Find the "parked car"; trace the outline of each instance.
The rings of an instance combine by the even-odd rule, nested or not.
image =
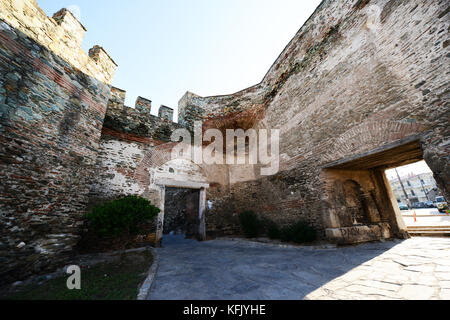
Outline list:
[[[438,196],[440,197],[436,197],[436,206],[439,211],[439,212],[444,213],[447,209],[448,211],[449,207],[448,204],[443,196]]]
[[[412,203],[412,208],[417,209],[427,208],[426,207],[426,206],[424,202],[414,202],[416,203]]]
[[[401,203],[397,204],[399,205],[400,210],[409,210],[408,206],[405,204]]]
[[[429,201],[425,202],[426,207],[429,208],[435,208],[435,206],[433,202],[432,201]]]

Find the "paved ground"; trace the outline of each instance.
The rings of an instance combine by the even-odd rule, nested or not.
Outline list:
[[[185,240],[180,236],[170,236],[164,239],[164,248],[158,249],[160,256],[160,267],[148,299],[159,300],[179,299],[184,300],[255,300],[268,299],[273,300],[326,299],[450,299],[450,238],[414,238],[404,241],[380,242],[341,248],[281,247],[244,241],[219,240],[203,242]]]
[[[402,215],[405,223],[408,227],[411,226],[450,226],[450,214],[441,213],[436,209],[416,209],[416,210],[402,211]],[[416,212],[416,221],[414,221],[414,211]]]
[[[422,209],[402,210],[401,213],[404,214],[412,214],[415,210],[417,214],[418,215],[430,215],[441,214],[437,208],[424,208]]]

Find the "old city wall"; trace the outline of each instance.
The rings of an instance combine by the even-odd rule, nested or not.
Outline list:
[[[425,158],[441,188],[449,198],[449,106],[448,97],[449,49],[447,36],[450,24],[448,3],[444,0],[420,1],[378,0],[324,1],[283,51],[260,84],[232,95],[203,98],[189,92],[179,102],[179,123],[173,123],[173,109],[161,106],[158,118],[150,114],[151,100],[138,98],[134,109],[124,106],[125,92],[110,86],[117,65],[99,45],[86,53],[80,48],[85,29],[68,10],[61,10],[51,18],[46,16],[33,0],[19,1],[0,1],[0,176],[1,241],[0,245],[1,279],[6,282],[49,269],[64,262],[77,241],[81,217],[87,205],[129,194],[143,195],[164,210],[164,186],[177,187],[176,183],[198,186],[208,185],[207,199],[212,201],[212,209],[207,212],[206,227],[210,235],[239,233],[238,212],[250,209],[283,225],[304,218],[319,229],[323,237],[338,241],[359,242],[402,233],[383,172],[386,168]],[[203,129],[263,128],[280,130],[280,172],[266,177],[260,175],[259,166],[196,165],[186,159],[171,160],[173,143],[169,141],[173,130],[184,128],[192,129],[193,121],[203,119]],[[364,226],[354,228],[354,219]]]
[[[449,108],[448,77],[450,56],[448,34],[450,23],[448,1],[414,1],[360,0],[356,1],[324,1],[281,54],[260,84],[233,95],[203,98],[188,92],[180,101],[180,109],[189,111],[191,116],[203,118],[208,127],[211,115],[223,114],[222,122],[257,128],[280,129],[280,153],[281,169],[278,175],[258,178],[258,170],[249,170],[248,175],[232,182],[229,193],[219,195],[212,189],[207,196],[215,201],[215,208],[207,215],[207,229],[214,234],[226,230],[237,231],[236,213],[246,209],[251,209],[284,225],[304,217],[325,234],[325,229],[334,227],[332,219],[340,210],[334,195],[337,191],[333,186],[335,182],[325,169],[330,163],[352,159],[361,155],[407,141],[417,139],[421,154],[398,160],[398,165],[425,158],[442,190],[449,196]],[[355,178],[360,186],[367,185],[363,192],[366,199],[381,183],[384,169],[395,164],[386,158],[365,171],[364,175]],[[378,204],[386,205],[389,190],[376,190],[374,196]],[[399,229],[392,206],[388,206],[388,221],[394,233]],[[256,123],[251,122],[253,110],[257,110],[263,118]],[[388,155],[393,159],[400,155],[401,151]],[[358,170],[358,166],[350,167],[346,170]],[[229,167],[231,177],[236,168]]]
[[[128,194],[147,195],[150,184],[150,175],[146,167],[142,167],[142,171],[136,170],[142,165],[142,161],[155,150],[159,150],[158,146],[162,146],[163,150],[169,142],[173,131],[184,127],[174,122],[169,118],[157,117],[151,114],[151,101],[141,97],[137,99],[135,108],[131,108],[124,105],[126,91],[113,87],[112,89],[101,137],[96,173],[96,178],[91,188],[91,202],[95,203],[102,200],[115,198]],[[159,109],[167,110],[166,106]]]
[[[124,105],[126,92],[113,86],[105,118],[93,182],[91,186],[89,207],[103,201],[112,199],[131,194],[142,196],[148,199],[162,210],[164,210],[165,198],[165,185],[163,181],[171,181],[208,184],[218,181],[222,184],[227,180],[225,166],[217,166],[195,165],[192,161],[181,159],[172,159],[172,149],[176,144],[171,142],[172,133],[178,129],[187,129],[184,125],[173,122],[173,110],[165,106],[160,106],[157,117],[151,114],[151,101],[141,97],[137,99],[135,108],[131,108]]]
[[[77,230],[88,199],[90,177],[96,161],[102,127],[110,92],[110,85],[116,65],[101,47],[96,46],[87,53],[80,48],[85,29],[67,10],[60,11],[51,18],[46,16],[33,0],[21,1],[8,1],[0,1],[0,173],[2,182],[0,186],[0,278],[2,283],[25,277],[32,272],[41,272],[62,263],[78,239]]]

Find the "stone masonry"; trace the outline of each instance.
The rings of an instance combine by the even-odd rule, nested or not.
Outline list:
[[[173,108],[160,106],[157,117],[150,114],[152,101],[139,96],[134,108],[124,106],[126,91],[111,86],[117,65],[101,46],[95,46],[86,53],[80,48],[86,29],[68,10],[61,10],[48,18],[34,0],[5,0],[0,2],[0,278],[2,283],[13,282],[30,274],[47,271],[63,264],[79,237],[83,215],[92,204],[130,194],[146,197],[162,210],[155,224],[158,242],[164,228],[164,208],[167,188],[185,188],[199,190],[198,227],[199,237],[239,234],[238,213],[248,209],[283,226],[304,218],[317,229],[322,239],[344,244],[407,236],[395,199],[384,174],[386,169],[424,159],[432,170],[440,188],[450,200],[449,84],[450,58],[448,33],[450,29],[450,8],[446,0],[324,0],[283,51],[260,83],[231,95],[204,97],[188,92],[179,100],[179,123],[173,122]],[[273,176],[260,176],[260,165],[197,165],[185,159],[171,159],[172,135],[178,128],[192,130],[196,120],[203,121],[203,129],[280,129],[280,171]]]
[[[239,166],[229,166],[229,176],[235,178],[225,193],[215,195],[217,205],[207,218],[207,230],[216,233],[226,229],[236,231],[236,215],[240,210],[251,209],[282,224],[286,224],[301,218],[306,219],[325,234],[327,229],[331,240],[337,235],[365,233],[364,228],[349,230],[339,228],[351,227],[338,217],[347,215],[349,210],[342,187],[345,182],[355,182],[361,190],[365,209],[370,215],[370,225],[389,220],[391,231],[400,237],[402,229],[395,217],[395,206],[390,205],[383,170],[393,167],[424,159],[432,170],[435,178],[446,197],[450,197],[449,176],[449,80],[448,76],[450,56],[448,34],[450,24],[448,1],[394,1],[380,0],[375,1],[324,1],[279,56],[260,84],[231,95],[208,97],[201,97],[189,92],[179,101],[180,122],[191,125],[195,119],[202,118],[206,124],[218,127],[263,128],[280,129],[280,173],[270,177],[257,177],[258,171],[249,167],[243,175]],[[385,226],[372,226],[375,238],[388,231]],[[364,156],[371,157],[365,162],[374,164],[370,167],[364,167]],[[404,146],[414,140],[417,144],[408,149]],[[386,153],[388,149],[398,147],[397,152]]]
[[[89,181],[96,159],[112,78],[116,65],[100,47],[88,54],[79,48],[86,29],[66,10],[59,11],[54,18],[49,18],[39,9],[34,1],[13,2],[1,0],[0,8],[0,213],[1,232],[0,237],[0,282],[10,281],[33,272],[40,272],[63,261],[78,240],[77,227],[88,199]]]

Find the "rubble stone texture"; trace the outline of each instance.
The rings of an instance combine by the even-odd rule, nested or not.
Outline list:
[[[115,68],[113,61],[99,52],[96,62],[78,47],[84,33],[83,28],[68,11],[60,11],[54,19],[48,18],[35,5],[34,1],[25,2],[20,8],[15,7],[8,1],[1,1],[0,8],[0,172],[1,177],[0,192],[1,229],[0,246],[1,282],[25,276],[30,272],[40,272],[63,261],[77,241],[78,225],[88,200],[89,182],[97,157],[102,127],[110,92],[111,70]],[[18,246],[22,241],[26,246]]]
[[[95,46],[86,53],[80,48],[86,29],[69,11],[63,9],[50,18],[32,0],[16,1],[0,1],[0,249],[1,281],[8,282],[55,267],[64,262],[78,239],[83,215],[93,203],[129,194],[146,197],[163,210],[156,222],[156,233],[163,231],[165,187],[188,187],[200,189],[200,201],[209,200],[212,206],[206,213],[206,221],[199,221],[210,237],[239,233],[238,213],[249,209],[284,226],[303,218],[317,228],[321,238],[344,244],[407,236],[392,192],[384,174],[385,169],[424,159],[432,170],[438,185],[449,200],[449,62],[450,56],[448,34],[450,23],[448,2],[440,0],[414,0],[408,1],[380,0],[324,1],[287,46],[259,84],[231,95],[204,98],[188,91],[179,101],[179,123],[173,122],[173,109],[160,106],[158,118],[150,114],[151,101],[140,96],[133,109],[124,105],[126,91],[111,86],[117,65],[101,46]],[[195,120],[203,120],[203,129],[280,129],[280,172],[272,176],[260,176],[261,165],[198,165],[183,159],[171,160],[171,152],[175,144],[169,141],[175,129],[187,128],[192,131]]]

